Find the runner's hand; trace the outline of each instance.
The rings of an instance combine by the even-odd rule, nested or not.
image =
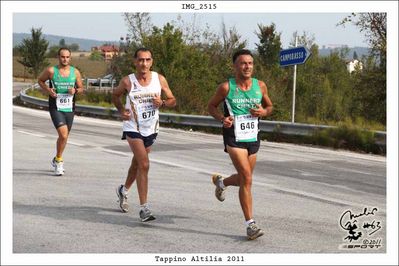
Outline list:
[[[233,124],[234,118],[231,116],[227,117],[226,116],[223,120],[223,127],[226,128],[230,128]]]
[[[160,95],[156,95],[153,99],[153,103],[156,108],[159,108],[162,104],[161,96]]]
[[[266,112],[266,111],[262,106],[261,104],[256,104],[257,109],[253,108],[250,109],[250,112],[252,116],[257,117],[265,116]]]
[[[131,114],[130,110],[126,109],[121,113],[121,116],[122,120],[130,120],[131,118]]]
[[[49,92],[50,97],[55,98],[57,98],[57,95],[52,87],[51,89],[50,87]]]
[[[74,95],[76,93],[76,89],[72,87],[70,88],[68,88],[68,93],[72,95]]]

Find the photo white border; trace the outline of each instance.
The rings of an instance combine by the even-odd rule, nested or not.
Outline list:
[[[398,3],[394,1],[300,1],[153,1],[118,1],[109,6],[109,1],[28,1],[8,2],[1,1],[1,8],[1,264],[20,265],[71,265],[75,264],[84,265],[88,264],[107,265],[119,264],[124,265],[155,265],[164,263],[155,263],[154,255],[164,255],[171,256],[176,255],[189,257],[193,254],[51,254],[12,254],[12,231],[12,165],[13,161],[12,146],[12,94],[10,88],[12,84],[12,33],[13,13],[18,12],[38,13],[49,12],[75,13],[100,12],[111,13],[116,12],[191,13],[194,11],[181,9],[181,3],[217,3],[218,9],[200,12],[218,13],[297,13],[374,12],[388,12],[387,81],[387,218],[387,254],[381,254],[244,254],[246,259],[244,264],[259,265],[267,265],[296,264],[300,265],[331,264],[358,264],[369,265],[392,264],[398,262],[398,166],[398,49]],[[218,263],[207,263],[210,265]]]

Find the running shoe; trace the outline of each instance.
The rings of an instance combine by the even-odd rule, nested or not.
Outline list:
[[[155,220],[156,218],[156,217],[152,215],[151,211],[147,208],[142,208],[144,209],[140,210],[139,214],[142,222],[146,222],[148,221]]]
[[[63,161],[56,161],[55,156],[51,162],[51,164],[54,168],[54,173],[56,176],[60,176],[64,174]]]
[[[119,202],[119,206],[122,212],[127,213],[129,208],[127,200],[127,194],[123,194],[122,191],[123,186],[122,184],[116,188],[116,193],[119,199],[118,202]]]
[[[249,224],[247,228],[247,234],[248,240],[253,240],[263,235],[264,233],[264,231],[257,226],[255,222],[253,222]]]
[[[225,192],[226,188],[222,188],[220,187],[220,183],[223,182],[223,178],[224,179],[221,175],[217,174],[214,174],[212,177],[212,181],[216,187],[215,192],[215,194],[216,198],[220,201],[224,201],[225,199]]]

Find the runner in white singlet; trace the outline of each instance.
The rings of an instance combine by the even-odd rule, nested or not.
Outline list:
[[[153,98],[161,95],[161,86],[158,73],[154,72],[151,72],[151,81],[149,85],[144,87],[138,81],[134,73],[128,76],[132,86],[128,95],[126,95],[126,100],[125,109],[132,111],[133,115],[130,120],[124,120],[123,125],[123,132],[136,132],[146,137],[153,134],[158,133],[159,127],[159,108],[153,104]]]
[[[119,206],[122,212],[127,212],[129,207],[127,201],[128,191],[136,179],[140,204],[140,209],[139,214],[142,222],[154,220],[155,218],[149,208],[147,200],[148,189],[149,153],[152,145],[155,141],[159,128],[159,107],[175,107],[176,101],[170,89],[166,80],[162,75],[151,71],[151,67],[153,62],[152,53],[148,48],[140,48],[135,52],[134,59],[134,64],[136,68],[136,72],[125,77],[121,81],[119,85],[113,92],[113,102],[120,113],[123,121],[123,132],[122,139],[127,139],[128,143],[133,154],[133,158],[125,183],[118,186],[116,192],[119,199]],[[125,107],[122,105],[121,98],[127,92]],[[161,95],[166,99],[161,100]]]

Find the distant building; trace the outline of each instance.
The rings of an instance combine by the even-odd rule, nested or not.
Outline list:
[[[328,45],[323,45],[322,48],[325,49],[338,49],[342,48],[347,47],[347,45],[341,44],[326,44]]]
[[[102,55],[104,59],[105,60],[107,61],[112,59],[114,56],[119,54],[119,47],[114,45],[102,45],[104,46],[100,46],[92,47],[91,49],[92,53],[94,51],[99,51]]]
[[[363,69],[363,65],[362,62],[358,61],[357,59],[353,59],[353,60],[347,62],[346,64],[348,72],[351,73],[357,69],[361,70]]]

